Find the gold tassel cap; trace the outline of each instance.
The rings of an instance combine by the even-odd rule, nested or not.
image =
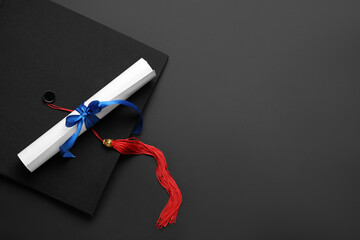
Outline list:
[[[113,140],[114,139],[105,139],[104,138],[103,143],[105,146],[110,148],[111,147],[113,146],[111,145]]]

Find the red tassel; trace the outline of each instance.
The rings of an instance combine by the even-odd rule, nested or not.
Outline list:
[[[133,137],[132,138],[124,139],[113,140],[105,139],[103,141],[104,145],[112,147],[121,153],[126,155],[133,154],[139,155],[140,154],[144,154],[152,156],[156,159],[157,165],[156,172],[157,178],[162,187],[168,192],[169,196],[168,202],[162,211],[156,225],[160,229],[170,224],[176,223],[177,216],[182,200],[182,195],[176,183],[172,177],[169,172],[164,154],[160,150],[153,146],[144,143],[140,141],[137,138]]]
[[[108,147],[112,147],[121,153],[126,155],[133,154],[139,155],[142,154],[153,156],[157,162],[156,174],[159,182],[162,186],[168,192],[169,196],[168,202],[161,213],[156,225],[160,229],[167,226],[170,222],[170,225],[176,222],[177,215],[182,201],[182,195],[176,183],[172,177],[169,172],[164,154],[158,149],[153,146],[143,143],[134,137],[126,139],[120,139],[116,140],[108,139],[102,139],[92,127],[91,130],[98,139],[103,142],[104,145]],[[72,112],[73,110],[60,107],[50,103],[46,103],[46,105],[54,109],[63,111]]]

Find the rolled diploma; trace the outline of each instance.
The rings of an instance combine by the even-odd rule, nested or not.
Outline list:
[[[108,84],[85,102],[86,107],[93,100],[103,101],[120,100],[125,100],[156,76],[155,72],[145,60],[142,58],[135,63]],[[58,152],[59,152],[59,147],[75,133],[78,125],[69,128],[65,126],[66,117],[58,123],[23,150],[18,155],[23,164],[27,167],[30,172],[34,171]],[[119,105],[115,104],[107,107],[97,114],[96,115],[100,120]],[[81,130],[80,135],[86,131],[85,123]],[[75,110],[68,115],[80,114]]]

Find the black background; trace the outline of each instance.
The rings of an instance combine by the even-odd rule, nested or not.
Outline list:
[[[167,157],[169,169],[182,191],[184,199],[176,225],[160,231],[153,226],[168,198],[166,192],[158,185],[155,175],[155,162],[151,158],[143,156],[129,158],[118,164],[96,212],[92,218],[53,200],[19,186],[4,178],[0,182],[0,234],[6,239],[210,239],[222,238],[255,239],[360,239],[360,209],[360,110],[359,106],[360,94],[360,3],[356,1],[234,1],[186,0],[178,1],[128,0],[55,0],[60,4],[135,38],[170,55],[168,64],[144,114],[145,124],[141,139],[162,149]]]

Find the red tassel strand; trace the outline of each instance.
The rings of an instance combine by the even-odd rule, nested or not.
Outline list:
[[[153,146],[144,143],[140,141],[134,137],[130,137],[132,138],[114,140],[111,142],[111,146],[122,154],[127,154],[125,155],[134,154],[138,155],[143,154],[152,156],[156,159],[157,165],[156,172],[157,178],[162,187],[167,191],[169,195],[169,199],[166,205],[162,211],[156,225],[160,229],[170,224],[176,223],[177,216],[182,200],[182,195],[176,183],[172,177],[169,172],[164,154],[160,150]]]
[[[91,130],[98,139],[104,142],[102,143],[108,147],[112,147],[118,151],[122,154],[130,155],[131,154],[139,155],[143,154],[152,156],[156,159],[157,165],[156,172],[157,178],[162,187],[167,191],[169,195],[169,199],[166,205],[162,211],[158,220],[157,219],[156,227],[160,229],[169,225],[176,223],[176,220],[179,209],[182,202],[182,195],[176,183],[172,177],[169,172],[164,154],[160,150],[153,146],[144,143],[133,137],[126,139],[110,140],[112,139],[102,139],[92,127]],[[50,103],[46,103],[47,106],[56,110],[60,110],[70,112],[74,111],[73,110],[60,107]]]

